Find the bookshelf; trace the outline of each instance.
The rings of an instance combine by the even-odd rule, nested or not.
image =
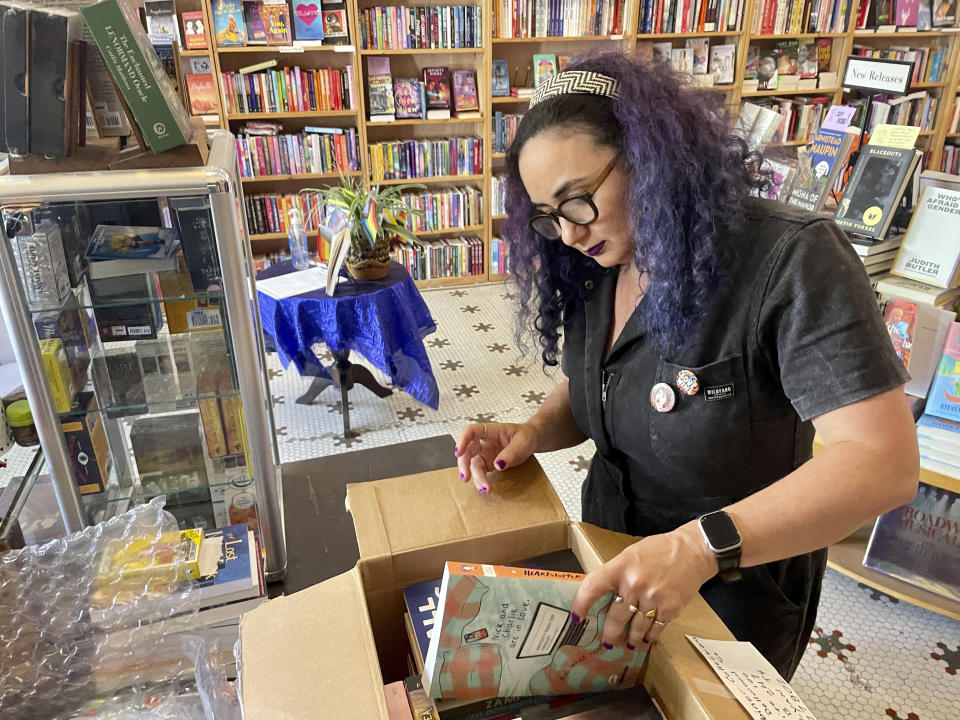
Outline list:
[[[743,100],[769,102],[771,97],[800,102],[809,97],[822,97],[827,104],[843,102],[851,96],[836,83],[820,89],[744,90],[743,85],[750,46],[771,47],[782,41],[813,42],[820,39],[830,41],[830,71],[842,75],[844,61],[856,44],[883,49],[899,46],[943,45],[948,48],[947,75],[934,82],[916,83],[912,89],[926,91],[940,100],[931,127],[921,133],[918,144],[928,152],[928,167],[938,168],[945,144],[957,144],[960,134],[947,132],[954,98],[960,93],[960,46],[957,29],[940,28],[922,32],[867,32],[855,30],[859,2],[850,0],[849,20],[842,32],[826,26],[823,32],[807,33],[797,17],[792,31],[771,32],[763,26],[763,14],[774,0],[743,0],[739,22],[720,29],[683,32],[643,32],[645,1],[623,0],[620,32],[574,36],[534,36],[536,28],[517,30],[525,37],[500,37],[495,31],[502,8],[500,0],[423,0],[419,2],[380,0],[347,0],[346,4],[351,45],[324,45],[294,41],[291,46],[224,47],[207,50],[219,86],[222,73],[274,58],[280,68],[297,65],[303,68],[353,67],[355,106],[351,110],[277,113],[229,112],[221,108],[220,125],[236,133],[245,122],[282,121],[284,132],[296,132],[309,125],[356,128],[361,175],[368,185],[372,180],[368,148],[371,143],[456,137],[480,137],[483,141],[483,173],[386,181],[385,185],[416,181],[432,189],[471,186],[483,191],[483,222],[470,227],[421,235],[431,239],[471,234],[482,239],[484,250],[484,273],[466,278],[443,278],[436,281],[417,281],[422,287],[499,279],[492,267],[492,244],[505,218],[493,211],[491,178],[504,172],[505,154],[492,152],[495,113],[523,114],[529,98],[491,96],[490,81],[494,59],[507,61],[512,87],[533,85],[532,56],[544,53],[570,57],[599,47],[638,53],[640,44],[668,42],[675,48],[684,47],[688,39],[707,38],[711,45],[730,44],[735,46],[734,82],[702,87],[711,96],[720,95],[735,115]],[[393,79],[420,76],[424,67],[435,66],[476,71],[482,117],[374,122],[367,120],[366,78],[369,58],[389,57]],[[472,5],[477,7],[483,24],[479,47],[447,48],[365,48],[360,33],[361,12],[374,7]],[[248,193],[294,193],[302,187],[337,181],[337,173],[286,174],[244,179]],[[287,246],[282,232],[251,235],[252,250],[255,256]],[[202,8],[212,29],[211,0],[177,0],[177,11]],[[788,153],[807,139],[772,143]],[[309,234],[311,247],[315,247],[316,233]]]

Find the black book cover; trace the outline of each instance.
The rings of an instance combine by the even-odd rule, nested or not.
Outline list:
[[[160,313],[160,302],[143,302],[156,299],[156,294],[152,289],[152,276],[138,274],[97,280],[89,280],[88,284],[92,300],[95,307],[94,312],[100,337],[103,342],[156,338],[158,330],[162,327],[162,317]]]
[[[834,216],[836,224],[848,232],[876,239],[884,237],[907,184],[909,174],[915,166],[917,158],[916,151],[911,148],[896,148],[867,145],[862,150],[857,160],[854,171]]]
[[[106,407],[108,417],[116,418],[147,413],[147,408],[142,377],[140,373],[138,360],[135,352],[108,353],[104,359],[110,387],[106,397],[112,398]]]
[[[28,51],[28,10],[9,4],[0,3],[0,71],[0,151],[18,155],[25,155],[29,152],[28,91],[27,83]]]
[[[346,3],[341,1],[323,1],[321,10],[324,34],[323,45],[338,45],[349,44],[349,27]]]
[[[189,198],[170,198],[169,202],[175,218],[177,229],[181,238],[181,246],[194,290],[198,292],[207,292],[213,286],[220,287],[222,283],[216,239],[209,202],[207,198],[202,196]]]
[[[67,100],[73,92],[68,83],[68,61],[70,41],[76,37],[80,15],[74,11],[37,9],[30,12],[29,31],[29,58],[30,90],[28,96],[30,125],[29,132],[29,145],[31,154],[62,158],[67,154],[68,117]]]

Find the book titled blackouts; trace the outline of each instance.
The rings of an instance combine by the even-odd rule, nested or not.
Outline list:
[[[919,158],[918,152],[912,149],[867,145],[863,150],[856,164],[854,171],[834,216],[835,222],[844,230],[854,234],[881,240],[886,233]]]
[[[122,5],[116,0],[106,0],[82,9],[82,14],[112,76],[141,130],[150,150],[160,152],[185,144],[191,134],[190,120],[160,62],[135,12],[128,6]]]

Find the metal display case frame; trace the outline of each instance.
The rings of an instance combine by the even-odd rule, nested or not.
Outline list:
[[[256,295],[253,267],[243,210],[243,197],[232,134],[218,130],[212,137],[208,164],[201,167],[42,174],[0,177],[0,207],[28,207],[33,204],[125,201],[162,198],[206,196],[209,200],[221,276],[223,301],[229,321],[229,333],[249,452],[246,461],[256,489],[258,518],[265,555],[265,574],[268,581],[282,580],[286,569],[286,551],[282,512],[281,473]],[[64,525],[68,532],[80,530],[87,523],[53,397],[48,387],[36,334],[8,237],[17,233],[4,222],[0,252],[0,303],[10,325],[11,340],[54,488]]]

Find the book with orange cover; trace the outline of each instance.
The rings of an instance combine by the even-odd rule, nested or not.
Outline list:
[[[215,114],[219,112],[219,101],[218,92],[214,82],[212,74],[187,74],[185,78],[189,95],[191,115],[204,115]]]
[[[620,689],[638,684],[646,652],[627,649],[625,640],[608,650],[602,644],[603,623],[614,596],[609,592],[595,602],[586,615],[575,623],[570,610],[584,574],[537,569],[454,562],[445,564],[436,617],[438,621],[424,661],[424,685],[433,699],[473,699],[508,696],[557,695]]]

